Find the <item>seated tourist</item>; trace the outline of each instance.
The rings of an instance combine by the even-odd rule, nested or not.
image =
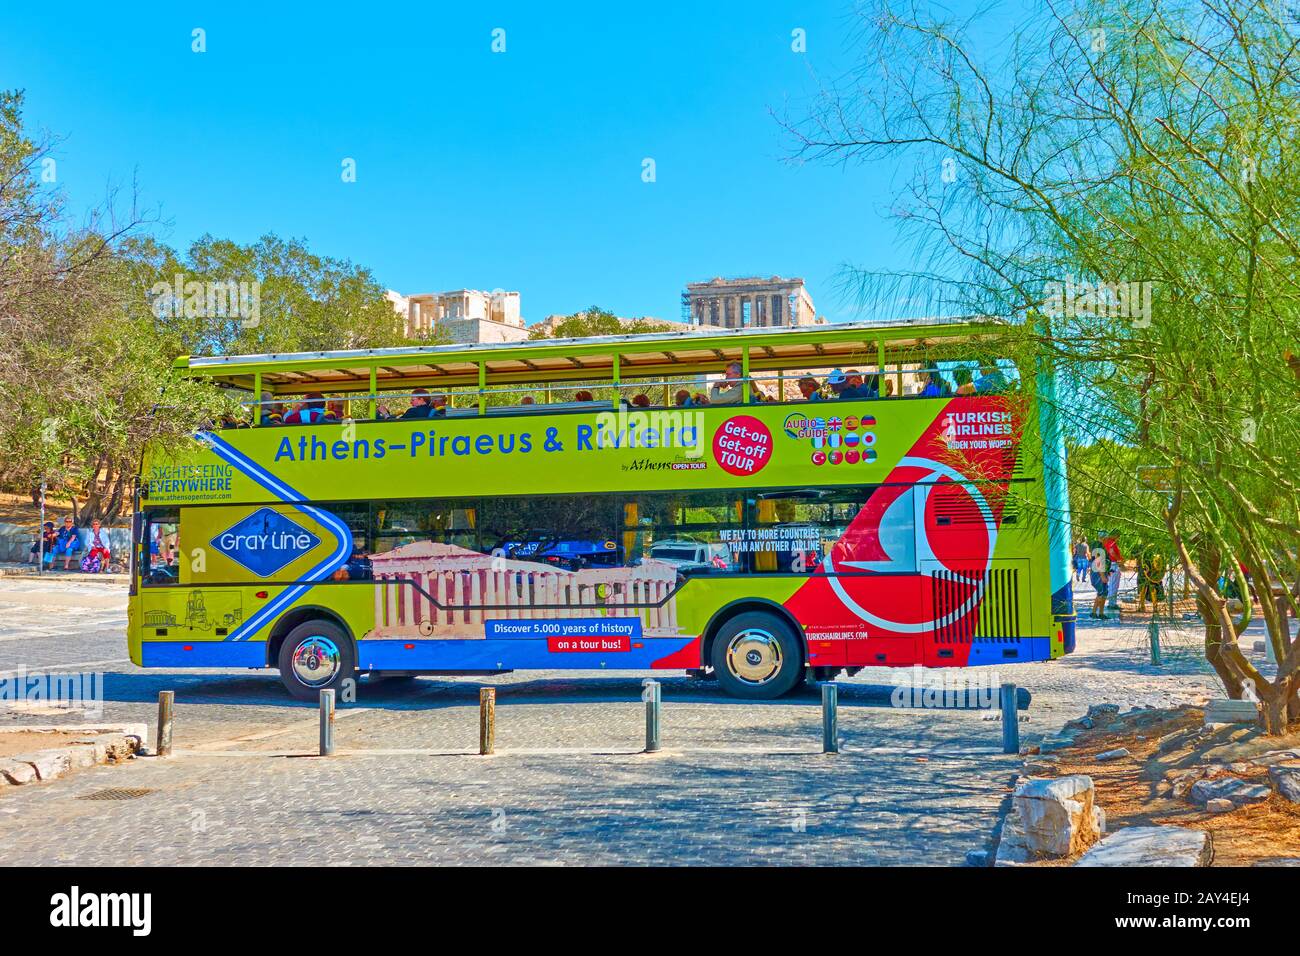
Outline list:
[[[58,532],[53,551],[49,557],[52,566],[54,556],[63,556],[63,570],[70,570],[70,566],[74,556],[81,550],[81,542],[78,530],[75,527],[72,516],[68,515],[64,517],[63,526]]]
[[[798,388],[803,397],[807,401],[820,401],[824,400],[820,390],[821,386],[817,379],[812,375],[801,377],[798,381]]]
[[[937,373],[929,370],[924,370],[918,373],[918,394],[922,397],[941,397],[941,392],[940,384],[937,380],[939,377]]]
[[[738,362],[733,362],[727,365],[724,379],[711,387],[709,394],[710,404],[741,404],[743,400],[746,384],[753,400],[761,402],[767,400],[753,381],[746,382],[743,377],[742,365]]]
[[[218,427],[222,430],[248,427],[248,422],[242,420],[230,413],[224,413],[220,416]]]
[[[677,391],[674,396],[674,405],[677,407],[692,407],[692,399],[689,391],[683,389]]]
[[[827,377],[826,383],[830,390],[831,394],[834,398],[840,398],[847,385],[847,376],[841,369],[836,368],[831,371]]]
[[[981,394],[994,394],[1004,391],[1007,387],[1007,379],[994,361],[985,361],[980,366],[981,376],[974,381],[975,392]]]
[[[530,406],[535,404],[535,400],[533,396],[529,395],[524,395],[520,400],[519,404],[522,406]]]
[[[428,390],[423,388],[418,388],[413,391],[410,400],[410,406],[399,418],[404,419],[421,419],[430,417],[433,411],[431,396]]]
[[[440,393],[435,393],[430,395],[430,406],[431,410],[428,417],[446,417],[448,400],[447,395]]]
[[[99,573],[107,570],[111,558],[107,532],[101,526],[101,522],[97,519],[93,519],[91,526],[91,531],[88,551],[80,566],[82,571],[88,573]]]
[[[959,366],[953,370],[953,378],[956,384],[955,394],[959,395],[971,395],[975,394],[975,387],[973,383],[971,370],[965,366]]]
[[[649,408],[651,404],[649,397],[643,393],[633,396],[631,403],[634,407],[641,408]]]
[[[575,392],[574,399],[575,402],[590,402],[594,401],[592,393],[588,390],[579,390]]]
[[[287,425],[300,425],[317,424],[337,420],[328,414],[323,394],[316,392],[307,394],[295,410],[284,417],[283,423]]]
[[[276,402],[270,392],[262,392],[259,416],[259,425],[266,426],[283,424],[285,412],[283,403]]]
[[[35,535],[30,551],[28,563],[34,564],[39,562],[43,553],[45,565],[52,563],[53,549],[57,540],[57,534],[53,521],[46,521],[39,532]]]
[[[862,373],[855,369],[851,369],[843,374],[844,380],[837,395],[838,399],[864,399],[877,397],[876,393],[870,390],[864,385]]]

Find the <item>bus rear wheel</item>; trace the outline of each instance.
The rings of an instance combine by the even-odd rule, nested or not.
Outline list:
[[[803,662],[799,638],[785,621],[775,615],[760,611],[741,613],[724,622],[714,639],[711,650],[711,663],[721,688],[731,696],[748,699],[773,699],[791,691],[803,676]]]
[[[279,654],[279,669],[282,681],[291,695],[298,699],[314,701],[319,699],[319,691],[327,689],[338,689],[346,679],[356,679],[354,655],[350,638],[338,625],[326,620],[315,619],[306,621],[293,628],[283,641]]]

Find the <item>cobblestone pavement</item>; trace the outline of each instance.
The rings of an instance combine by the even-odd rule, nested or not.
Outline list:
[[[424,678],[402,685],[361,683],[358,703],[340,707],[335,758],[318,758],[316,708],[290,700],[271,671],[142,671],[125,662],[121,587],[0,579],[0,670],[58,668],[104,671],[104,721],[153,720],[158,689],[176,690],[176,756],[84,771],[54,783],[0,790],[0,839],[18,850],[10,860],[43,864],[475,863],[816,864],[855,863],[960,864],[967,850],[985,848],[1019,761],[999,754],[999,723],[977,710],[896,709],[888,703],[893,671],[874,670],[840,681],[842,754],[820,755],[820,698],[812,687],[777,702],[741,703],[717,694],[715,685],[664,673],[663,754],[641,755],[644,727],[639,674],[596,676],[533,671],[489,678]],[[1035,695],[1021,734],[1030,743],[1097,702],[1162,705],[1202,699],[1213,692],[1213,678],[1199,657],[1193,625],[1168,633],[1164,666],[1150,665],[1145,623],[1081,621],[1079,653],[1056,662],[1002,668],[996,679],[1014,681]],[[497,756],[476,756],[478,687],[498,687]],[[95,791],[120,786],[153,791],[125,802],[79,799]],[[0,726],[34,722],[32,713],[0,713]],[[43,714],[40,723],[85,719],[83,714]]]

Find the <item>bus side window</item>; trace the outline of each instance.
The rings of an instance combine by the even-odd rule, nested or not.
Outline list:
[[[179,510],[169,509],[148,512],[144,528],[143,559],[140,564],[142,582],[147,585],[162,585],[175,584],[179,582],[180,538]]]

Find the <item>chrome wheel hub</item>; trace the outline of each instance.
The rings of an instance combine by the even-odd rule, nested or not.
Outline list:
[[[761,685],[776,677],[781,671],[783,662],[780,644],[774,635],[762,629],[752,628],[741,632],[733,637],[727,647],[726,660],[729,671],[739,680],[754,685]]]
[[[310,687],[326,686],[337,675],[341,667],[341,657],[339,649],[334,642],[322,636],[312,636],[302,641],[295,649],[292,659],[292,668],[295,678],[304,685]]]

